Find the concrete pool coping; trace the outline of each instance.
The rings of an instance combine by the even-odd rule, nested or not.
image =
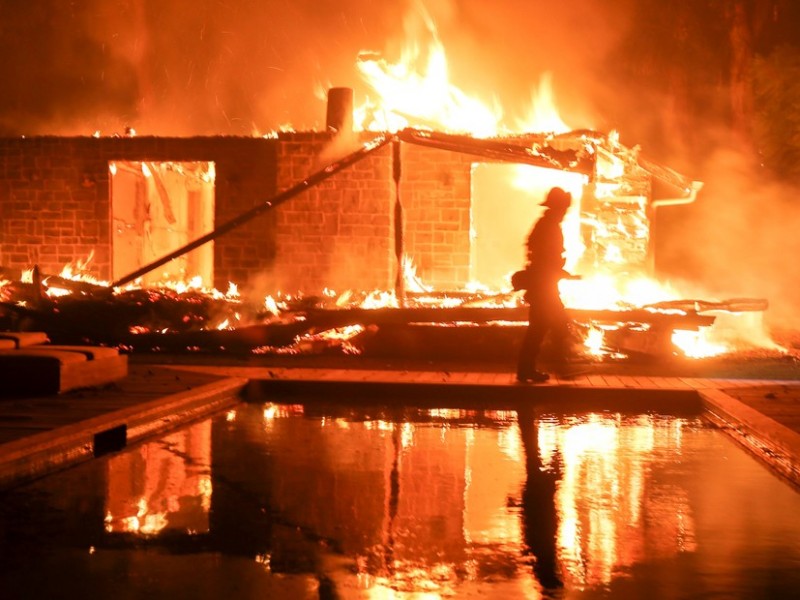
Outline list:
[[[0,401],[0,489],[31,480],[96,456],[122,449],[128,445],[174,429],[241,403],[241,392],[247,383],[244,379],[188,373],[177,374],[174,370],[151,367],[136,367],[120,384],[53,396],[41,396],[29,398],[5,398]]]
[[[697,390],[706,408],[706,415],[710,420],[794,485],[800,488],[800,434],[774,419],[756,410],[730,395],[722,389],[708,388]]]
[[[512,409],[521,402],[534,402],[543,410],[552,409],[685,412],[704,415],[793,484],[800,487],[800,432],[737,399],[729,391],[782,388],[800,397],[800,381],[689,378],[583,374],[573,379],[554,379],[542,385],[519,385],[510,372],[350,369],[192,365],[133,365],[129,377],[113,387],[35,399],[11,399],[0,401],[0,488],[14,485],[168,431],[247,401],[289,402],[296,398],[316,396],[327,399],[334,393],[337,400],[378,402],[412,398],[415,405],[474,408]],[[800,414],[800,401],[791,410]]]

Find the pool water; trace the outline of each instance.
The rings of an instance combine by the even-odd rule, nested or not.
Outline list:
[[[800,494],[700,417],[618,413],[536,414],[532,410],[490,411],[372,407],[350,408],[311,402],[304,404],[247,404],[160,438],[0,494],[0,598],[586,598],[785,598],[800,588]]]

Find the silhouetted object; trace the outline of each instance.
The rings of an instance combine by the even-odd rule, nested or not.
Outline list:
[[[326,125],[328,129],[338,132],[352,132],[353,128],[353,88],[336,87],[329,89],[328,96],[326,118]]]
[[[522,507],[523,539],[528,552],[534,556],[533,571],[539,582],[545,590],[561,588],[563,584],[558,571],[557,543],[558,518],[555,500],[556,489],[560,475],[556,462],[551,470],[544,470],[538,447],[538,428],[534,411],[528,406],[517,411],[518,419],[525,455],[526,479],[522,493]]]
[[[554,186],[542,204],[547,210],[534,226],[527,240],[527,254],[528,262],[525,270],[514,275],[515,286],[526,290],[525,300],[529,305],[529,323],[521,346],[517,370],[517,380],[521,382],[544,382],[550,377],[536,368],[542,344],[546,336],[550,333],[557,369],[564,372],[567,358],[567,347],[569,336],[569,320],[560,297],[558,284],[560,279],[573,277],[565,271],[564,240],[561,224],[571,202],[571,195],[562,189]]]

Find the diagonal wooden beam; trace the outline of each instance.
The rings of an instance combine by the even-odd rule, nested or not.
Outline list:
[[[393,140],[395,136],[382,134],[345,157],[331,163],[322,169],[317,171],[302,181],[221,225],[203,236],[111,283],[110,288],[118,287],[130,282],[169,262],[238,227],[269,210],[298,195],[366,157]]]

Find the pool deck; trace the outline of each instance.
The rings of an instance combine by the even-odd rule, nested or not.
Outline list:
[[[554,378],[544,384],[518,385],[511,372],[471,370],[322,368],[304,367],[131,364],[127,378],[111,385],[43,397],[8,397],[0,399],[0,488],[12,486],[83,460],[119,450],[125,446],[235,406],[243,400],[289,402],[296,398],[333,398],[337,401],[383,403],[398,399],[418,405],[471,408],[514,409],[520,402],[537,404],[543,412],[554,410],[587,410],[669,411],[702,413],[796,486],[800,486],[800,380],[736,379],[714,379],[582,373],[571,379]]]

